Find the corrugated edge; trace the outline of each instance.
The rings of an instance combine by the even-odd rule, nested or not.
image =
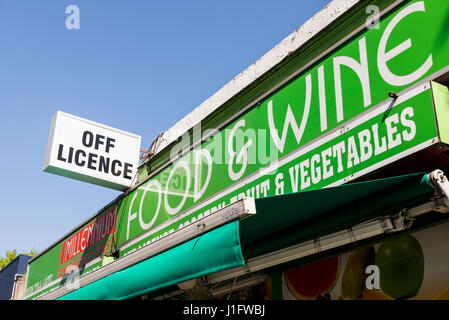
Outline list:
[[[290,54],[298,49],[330,24],[334,22],[347,11],[363,0],[334,0],[326,6],[272,49],[210,97],[161,135],[160,142],[154,154],[158,153],[175,141],[187,131],[200,122],[226,102],[255,81],[278,64]],[[100,210],[66,234],[29,261],[29,263],[38,258],[57,244],[70,234],[85,224],[115,202],[127,195],[127,191],[109,203]]]
[[[272,49],[219,90],[209,98],[202,103],[186,116],[162,134],[158,145],[154,153],[155,155],[175,141],[187,131],[211,114],[223,104],[259,78],[279,63],[290,54],[298,49],[330,24],[334,22],[352,7],[363,0],[334,0],[326,6]],[[28,262],[30,263],[48,251],[71,233],[81,227],[100,213],[109,206],[124,197],[127,193],[126,192],[113,200],[100,210],[41,252],[35,257]]]
[[[155,155],[175,141],[184,133],[199,123],[226,102],[255,81],[279,63],[290,54],[299,48],[347,11],[362,0],[334,0],[316,14],[263,56],[233,79],[182,119],[162,134],[159,146],[155,151]]]

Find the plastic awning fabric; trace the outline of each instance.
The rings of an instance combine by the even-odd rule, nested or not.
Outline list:
[[[381,216],[398,213],[401,209],[410,207],[424,199],[428,200],[433,194],[435,189],[428,185],[425,173],[412,174],[362,182],[346,184],[339,186],[300,192],[264,198],[256,199],[256,214],[242,221],[240,225],[240,232],[243,254],[246,260],[251,258],[348,228],[362,222]]]
[[[256,199],[256,214],[240,221],[236,220],[195,238],[169,250],[87,285],[60,298],[72,300],[126,299],[170,286],[191,279],[230,268],[245,265],[245,260],[342,230],[377,217],[397,213],[404,208],[409,208],[429,199],[436,190],[427,183],[427,175],[419,173],[388,178],[347,184],[339,186]]]
[[[198,277],[225,269],[245,265],[241,250],[239,232],[239,220],[226,224],[146,260],[110,275],[63,296],[58,299],[63,300],[118,300],[127,299]]]

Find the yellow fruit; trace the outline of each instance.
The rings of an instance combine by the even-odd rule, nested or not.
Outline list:
[[[362,300],[395,300],[384,293],[380,290],[372,289],[366,289],[365,287],[365,290],[363,292]]]
[[[373,246],[366,247],[360,248],[354,251],[349,255],[345,270],[342,279],[342,286],[341,290],[343,297],[353,299],[359,299],[362,295],[364,291],[367,274],[365,272],[368,265],[374,264],[375,258],[375,250]]]
[[[434,296],[433,300],[449,300],[449,287],[446,289],[441,293],[435,297]]]

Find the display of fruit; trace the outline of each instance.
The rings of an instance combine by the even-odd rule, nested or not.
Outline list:
[[[380,290],[374,289],[369,289],[365,288],[361,299],[364,300],[395,300],[384,293]]]
[[[368,246],[357,249],[351,252],[348,258],[346,265],[345,270],[342,277],[341,288],[342,295],[344,298],[355,299],[359,299],[362,297],[365,287],[365,283],[367,275],[365,272],[368,265],[373,265],[375,262],[375,256],[376,254],[374,246]]]
[[[435,297],[434,296],[433,300],[449,300],[449,287]]]
[[[331,299],[329,293],[333,288],[339,276],[340,270],[340,257],[336,256],[329,259],[324,260],[309,264],[287,272],[284,275],[287,286],[290,292],[298,299],[304,300],[317,299]]]
[[[383,292],[389,296],[396,299],[406,299],[415,296],[418,292],[423,281],[424,273],[424,255],[420,244],[416,238],[409,234],[405,234],[392,238],[382,243],[378,249],[375,262],[379,268],[380,276],[380,286]]]

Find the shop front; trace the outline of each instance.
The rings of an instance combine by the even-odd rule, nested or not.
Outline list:
[[[372,1],[381,11],[376,25],[367,25],[366,4],[358,1],[347,7],[336,0],[187,117],[155,140],[147,158],[139,166],[137,183],[29,262],[24,299],[168,299],[172,297],[200,299],[338,299],[443,299],[448,297],[449,279],[448,239],[449,183],[446,177],[449,167],[449,40],[445,35],[449,4],[446,0]]]

